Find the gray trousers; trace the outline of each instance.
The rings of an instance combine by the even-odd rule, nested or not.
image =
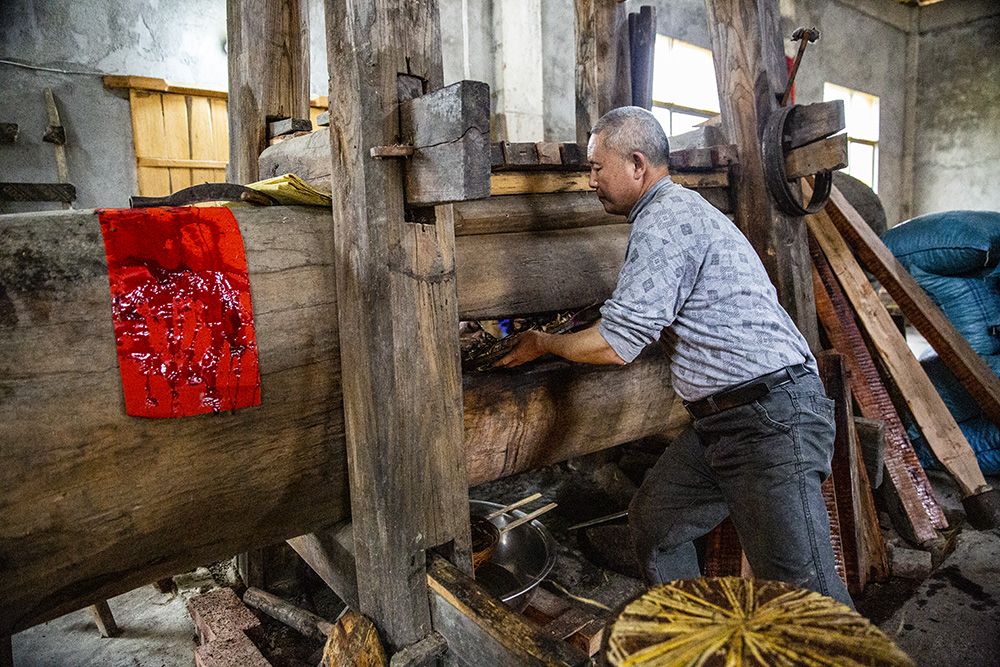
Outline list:
[[[668,448],[650,471],[630,505],[629,518],[639,560],[651,583],[701,577],[693,540],[708,533],[727,516],[731,516],[755,577],[780,581],[821,593],[853,607],[849,594],[836,572],[828,517],[820,485],[829,476],[834,436],[833,402],[826,397],[819,378],[811,372],[773,390],[760,400],[697,420]]]

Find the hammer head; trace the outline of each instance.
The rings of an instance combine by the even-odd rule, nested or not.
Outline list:
[[[806,27],[799,27],[792,33],[791,38],[792,41],[797,41],[805,39],[809,42],[816,42],[820,37],[820,31],[814,27],[804,28]]]

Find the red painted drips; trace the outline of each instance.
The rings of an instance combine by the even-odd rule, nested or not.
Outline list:
[[[231,210],[221,207],[186,207],[182,208],[108,209],[98,211],[107,256],[112,302],[112,315],[127,414],[141,417],[180,417],[252,406],[260,404],[260,378],[246,259],[242,237]]]

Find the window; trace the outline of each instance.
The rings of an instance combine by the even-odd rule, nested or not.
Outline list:
[[[711,51],[677,39],[657,34],[655,44],[652,99],[653,103],[652,112],[662,124],[667,135],[674,136],[691,130],[698,124],[720,112],[713,60]]]
[[[830,83],[824,83],[824,101],[843,100],[845,108],[846,127],[848,138],[848,166],[845,170],[848,174],[864,182],[877,193],[878,169],[879,113],[879,97]]]

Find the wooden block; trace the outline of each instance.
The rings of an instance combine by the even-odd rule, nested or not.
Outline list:
[[[15,123],[0,123],[0,143],[14,143],[17,141],[19,134],[19,126]]]
[[[735,145],[728,144],[702,148],[692,148],[671,150],[669,157],[669,166],[671,171],[698,170],[709,170],[727,167],[738,162],[738,153]]]
[[[790,180],[815,174],[824,171],[833,171],[847,166],[848,158],[848,143],[846,133],[834,137],[820,140],[792,150],[788,154],[785,161],[786,177]]]
[[[428,570],[428,585],[431,593],[432,613],[435,628],[448,642],[449,650],[466,664],[505,667],[528,665],[585,665],[589,657],[574,647],[553,637],[501,603],[470,578],[439,557],[432,555]]]
[[[102,601],[89,608],[94,618],[95,622],[102,637],[108,638],[117,636],[121,634],[107,601]]]
[[[881,420],[869,419],[862,417],[855,417],[854,421],[860,447],[871,488],[876,489],[882,484],[885,461],[886,437],[885,432],[885,422]]]
[[[497,197],[454,204],[456,236],[522,232],[541,232],[550,230],[621,224],[625,222],[625,217],[606,213],[596,196],[590,192],[567,192],[546,194]]]
[[[574,166],[578,165],[582,167],[588,165],[586,145],[574,143],[565,143],[560,145],[561,161],[564,166]]]
[[[449,202],[484,198],[490,194],[489,115],[490,101],[488,84],[472,81],[463,81],[414,99],[402,101],[399,106],[402,141],[414,146],[415,152],[404,168],[406,201],[411,206],[429,206]]]
[[[312,131],[312,124],[309,119],[293,118],[285,118],[277,120],[269,121],[267,127],[267,134],[269,139],[289,134],[300,132],[308,132]]]
[[[424,638],[408,646],[394,654],[390,660],[389,667],[422,667],[443,656],[448,650],[448,644],[438,632],[432,632]]]
[[[786,130],[790,147],[794,149],[841,132],[845,127],[845,118],[844,105],[842,99],[833,101],[794,106],[787,119]]]
[[[222,637],[196,648],[195,653],[195,667],[270,667],[271,663],[266,659],[250,638],[241,632],[237,634]]]
[[[310,131],[296,131],[285,134],[278,136],[273,137],[268,140],[268,145],[272,146],[286,140],[297,137],[305,135],[310,133]]]
[[[539,164],[539,156],[535,143],[520,143],[502,142],[501,144],[504,160],[504,164],[512,166],[535,165]]]
[[[384,667],[387,661],[385,651],[380,641],[377,630],[369,619],[355,611],[348,611],[337,623],[332,630],[326,642],[320,667]]]
[[[702,125],[688,132],[670,137],[668,139],[671,152],[679,150],[703,148],[728,144],[720,128],[716,125]]]
[[[501,143],[492,143],[490,146],[490,155],[491,169],[498,167],[502,167],[504,164],[504,157],[502,145]]]
[[[320,127],[325,127],[329,126],[329,111],[323,111],[318,115],[316,119],[315,124]]]
[[[76,199],[76,193],[75,186],[69,183],[0,183],[0,201],[42,201],[71,202]]]
[[[538,163],[544,165],[558,165],[562,164],[561,151],[561,144],[553,142],[537,142],[535,147],[538,158]]]
[[[193,598],[186,605],[194,623],[201,644],[211,643],[220,638],[225,639],[241,636],[248,631],[252,632],[260,628],[260,621],[243,603],[231,588],[221,588]]]
[[[646,5],[641,7],[639,12],[632,12],[628,14],[629,28],[629,42],[630,46],[632,105],[651,110],[654,54],[656,38],[656,15],[654,6]]]

